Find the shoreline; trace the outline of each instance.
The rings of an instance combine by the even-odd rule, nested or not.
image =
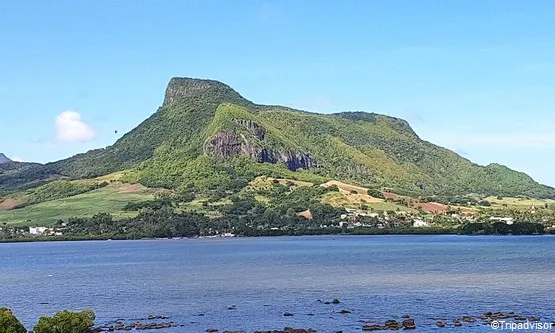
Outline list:
[[[539,237],[544,236],[551,237],[555,237],[555,235],[550,233],[542,234],[516,235],[491,234],[475,235],[471,235],[463,234],[455,231],[453,232],[407,232],[377,233],[333,233],[327,234],[315,233],[293,234],[271,234],[247,236],[214,236],[184,237],[154,238],[142,238],[118,237],[74,236],[76,237],[56,236],[50,236],[15,239],[1,239],[0,244],[21,243],[36,243],[59,242],[78,242],[101,241],[158,241],[165,240],[169,241],[176,240],[201,240],[255,238],[290,237],[303,237],[332,236],[345,237],[368,236],[447,236],[486,237]]]

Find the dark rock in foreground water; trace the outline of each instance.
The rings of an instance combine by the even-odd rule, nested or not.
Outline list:
[[[402,323],[403,328],[409,330],[416,329],[415,319],[404,319]]]
[[[311,329],[302,329],[288,328],[284,328],[284,330],[280,330],[262,331],[256,331],[253,333],[315,333],[318,331]]]

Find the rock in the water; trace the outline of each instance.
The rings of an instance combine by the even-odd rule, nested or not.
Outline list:
[[[469,316],[463,316],[463,318],[462,318],[464,322],[471,323],[477,322],[475,321],[477,320],[473,317]]]
[[[150,315],[146,318],[149,320],[160,320],[169,319],[169,317],[160,315]]]
[[[332,304],[340,304],[341,302],[337,299],[333,299],[332,302]]]
[[[404,319],[402,323],[403,328],[409,330],[416,329],[415,319]]]
[[[362,327],[362,331],[377,331],[382,330],[382,327],[380,325],[374,324],[372,325],[366,325]]]
[[[437,326],[441,328],[447,327],[446,326],[445,322],[441,321],[437,321],[436,323],[436,327]]]
[[[294,314],[289,312],[285,312],[284,315],[285,317],[289,317],[294,316]]]

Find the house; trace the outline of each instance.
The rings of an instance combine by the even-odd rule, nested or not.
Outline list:
[[[414,219],[413,222],[413,227],[417,228],[420,227],[429,227],[430,225],[429,223],[419,219]]]
[[[490,221],[498,221],[506,223],[508,225],[512,225],[514,223],[514,219],[511,217],[490,217]]]
[[[29,234],[34,235],[42,235],[49,231],[49,228],[43,227],[29,227]]]

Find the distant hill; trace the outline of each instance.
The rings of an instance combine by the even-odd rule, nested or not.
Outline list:
[[[68,159],[41,166],[36,165],[19,169],[8,176],[0,172],[0,189],[15,188],[50,177],[91,178],[122,170],[130,170],[127,180],[153,187],[179,188],[193,185],[202,189],[225,189],[250,180],[259,175],[323,182],[334,179],[358,184],[373,188],[385,188],[414,195],[462,195],[472,193],[484,195],[507,196],[555,197],[555,189],[538,183],[527,175],[497,164],[479,166],[449,150],[420,139],[405,120],[378,114],[357,111],[332,114],[311,113],[280,106],[257,105],[247,100],[229,86],[217,81],[186,78],[172,78],[167,87],[163,104],[154,114],[111,146],[74,156]]]
[[[51,173],[47,168],[40,164],[8,161],[4,163],[0,163],[0,195],[17,190],[32,188],[43,184],[57,177]]]
[[[2,164],[12,162],[12,160],[7,157],[2,153],[0,153],[0,164]]]

